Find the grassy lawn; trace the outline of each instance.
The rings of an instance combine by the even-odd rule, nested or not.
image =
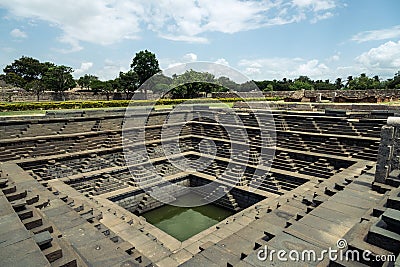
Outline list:
[[[36,115],[44,115],[46,111],[44,110],[26,110],[24,111],[12,111],[0,112],[0,116],[19,116]]]
[[[44,115],[46,112],[46,110],[25,110],[23,111],[10,111],[0,112],[0,116],[20,116],[39,115]],[[225,108],[227,107],[232,108],[234,104],[234,102],[229,102],[231,103],[198,103],[195,105],[206,105],[211,107],[212,108]],[[171,109],[176,105],[156,105],[155,108],[156,110],[167,109]],[[112,109],[121,109],[121,107],[109,107],[107,108],[97,108],[77,109],[74,110],[91,110]],[[71,109],[61,109],[57,110],[48,110],[51,111],[60,112],[71,111]],[[137,108],[144,108],[147,106],[137,106]]]
[[[195,105],[205,105],[210,107],[211,108],[225,108],[227,107],[232,108],[234,104],[234,102],[229,102],[231,103],[198,103]],[[156,105],[155,108],[156,110],[165,109],[171,109],[176,105]]]
[[[397,105],[395,106],[400,105],[400,101],[393,101],[391,102],[385,102],[382,104],[393,105]]]

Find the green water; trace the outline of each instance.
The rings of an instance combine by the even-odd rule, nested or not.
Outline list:
[[[147,221],[180,241],[183,241],[193,236],[214,225],[235,213],[233,212],[212,204],[190,208],[180,207],[165,205],[161,207],[142,214],[142,215]],[[192,197],[187,195],[181,198]]]

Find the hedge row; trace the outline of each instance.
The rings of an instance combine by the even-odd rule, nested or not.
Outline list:
[[[157,101],[151,100],[132,100],[134,101],[126,100],[98,101],[76,101],[54,102],[28,102],[0,103],[0,112],[11,111],[38,110],[72,109],[102,108],[115,107],[140,106],[163,105],[175,105],[180,104],[185,102],[190,103],[212,103],[221,102],[228,103],[240,101],[244,100],[240,98],[221,98],[219,99],[161,99]],[[260,99],[255,98],[251,99],[246,99],[246,101],[258,101],[262,100],[271,101],[276,101],[280,99],[277,96],[272,98],[264,98]]]

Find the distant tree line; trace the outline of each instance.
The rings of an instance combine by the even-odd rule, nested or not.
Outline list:
[[[281,80],[274,80],[254,81],[261,90],[266,91],[292,91],[304,89],[305,90],[355,90],[378,89],[400,89],[400,70],[393,76],[395,77],[385,80],[380,79],[377,75],[371,78],[364,73],[357,77],[348,76],[346,80],[339,78],[332,82],[329,80],[313,80],[306,76],[300,76],[296,79],[293,80],[284,78]]]
[[[23,56],[4,68],[0,79],[11,85],[36,93],[38,101],[41,93],[47,91],[63,92],[72,88],[78,84],[84,90],[106,94],[108,101],[111,94],[117,92],[124,94],[125,98],[129,99],[137,90],[142,90],[146,99],[148,90],[157,93],[167,93],[166,97],[175,98],[193,98],[216,92],[239,91],[248,91],[255,88],[254,84],[263,91],[324,90],[354,90],[377,89],[400,89],[400,70],[391,79],[383,80],[377,76],[369,77],[364,73],[357,77],[349,76],[344,80],[338,77],[335,81],[325,80],[313,80],[306,76],[300,76],[293,80],[285,78],[278,80],[250,81],[239,84],[226,77],[215,77],[212,73],[189,70],[179,75],[175,74],[170,77],[166,76],[161,73],[156,55],[148,50],[137,52],[131,62],[130,71],[120,73],[115,79],[103,81],[93,74],[85,74],[75,81],[72,75],[74,70],[70,67],[62,65],[58,66],[50,62],[41,62],[34,58]],[[147,82],[150,77],[154,78]]]
[[[75,87],[75,82],[71,74],[73,72],[73,68],[62,65],[58,66],[50,62],[45,62],[43,63],[36,59],[24,56],[16,60],[11,64],[6,66],[3,70],[4,74],[1,75],[0,79],[4,80],[8,84],[34,92],[39,100],[39,95],[47,89],[58,92],[62,92]]]
[[[40,94],[45,91],[63,92],[72,89],[78,84],[85,90],[89,90],[97,93],[101,92],[106,94],[108,99],[112,92],[124,92],[127,98],[143,84],[148,79],[160,71],[158,60],[154,54],[146,50],[137,53],[133,59],[130,70],[126,73],[120,72],[118,77],[114,80],[102,81],[96,76],[91,74],[86,74],[74,81],[72,74],[75,71],[70,67],[62,65],[58,66],[50,62],[41,62],[34,58],[23,56],[7,66],[3,69],[4,74],[0,74],[0,80],[4,80],[7,84],[21,88],[36,93],[38,101],[40,98]],[[142,88],[146,97],[147,94],[147,88]]]

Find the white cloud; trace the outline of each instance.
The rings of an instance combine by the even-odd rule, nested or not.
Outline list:
[[[220,58],[216,60],[215,63],[217,64],[226,65],[224,66],[229,66],[229,62],[224,58]]]
[[[321,63],[316,59],[314,59],[306,62],[302,64],[296,69],[291,73],[293,73],[300,75],[304,75],[312,77],[316,77],[321,78],[325,76],[329,70],[329,69],[325,64]]]
[[[334,0],[293,0],[293,5],[294,5],[301,8],[309,8],[313,10],[314,11],[322,11],[332,9],[336,7],[336,1]]]
[[[63,53],[70,53],[79,51],[83,49],[78,40],[70,37],[71,36],[61,36],[61,37],[57,39],[62,43],[69,45],[69,48],[67,49],[54,49],[57,51]]]
[[[250,78],[255,79],[277,79],[288,78],[293,79],[299,77],[300,75],[304,75],[308,76],[313,79],[326,79],[326,78],[330,71],[330,69],[328,66],[316,59],[306,60],[299,58],[267,58],[263,59],[247,60],[246,59],[239,61],[238,66],[243,70],[245,74],[250,76]]]
[[[189,54],[185,54],[183,57],[183,61],[186,62],[192,62],[197,61],[197,55],[193,53],[187,53]]]
[[[339,77],[345,79],[350,75],[355,77],[360,75],[361,73],[365,73],[369,76],[377,75],[383,79],[392,78],[395,73],[400,69],[400,41],[395,42],[390,41],[371,49],[354,58],[352,62],[345,63],[346,65],[341,64],[341,55],[340,51],[323,61],[316,59],[288,58],[272,58],[244,59],[239,61],[238,66],[240,70],[251,78],[257,80],[271,80],[275,79],[280,80],[284,78],[295,79],[301,75],[305,75],[315,80],[320,79],[324,80],[329,79],[332,81]]]
[[[295,79],[301,75],[305,75],[315,80],[322,79],[322,80],[329,79],[332,81],[339,77],[345,79],[350,75],[356,77],[365,72],[370,77],[377,75],[382,79],[392,78],[395,73],[400,69],[400,41],[389,41],[376,47],[361,53],[348,62],[342,59],[341,53],[337,52],[331,56],[325,59],[284,58],[280,57],[274,58],[265,58],[243,59],[238,62],[238,68],[252,79],[259,80],[271,80],[275,79],[280,80],[284,78]]]
[[[115,1],[111,4],[105,0],[96,1],[84,0],[79,1],[69,0],[62,1],[42,0],[31,1],[19,0],[12,1],[0,0],[0,7],[6,8],[12,15],[24,18],[40,20],[45,21],[62,30],[62,36],[58,39],[65,43],[72,45],[72,51],[76,51],[82,49],[79,42],[89,42],[104,45],[115,43],[123,39],[135,37],[139,30],[138,7],[129,1]]]
[[[181,58],[177,59],[166,58],[162,58],[159,60],[161,68],[167,69],[176,67],[183,64],[197,61],[198,57],[195,53],[188,53],[184,55]]]
[[[325,60],[329,63],[336,62],[340,60],[340,56],[341,54],[342,53],[338,52],[337,53]]]
[[[11,36],[17,38],[26,38],[28,37],[26,33],[25,32],[21,30],[16,28],[17,29],[13,29],[10,33]]]
[[[90,69],[93,67],[93,63],[91,62],[82,62],[80,68],[75,70],[73,74],[74,74],[74,76],[78,77],[83,74],[84,74]]]
[[[244,72],[245,72],[246,75],[252,76],[257,74],[261,74],[261,69],[259,68],[250,67],[246,67]]]
[[[355,41],[359,43],[370,41],[380,40],[391,39],[399,38],[400,36],[400,25],[397,25],[390,28],[377,30],[367,31],[361,32],[355,35],[350,40]]]
[[[327,12],[319,15],[316,15],[312,20],[311,18],[311,23],[317,23],[318,21],[328,19],[334,16],[335,15],[331,12]]]
[[[78,51],[83,49],[82,41],[103,45],[109,45],[125,39],[139,39],[143,30],[151,30],[161,37],[169,40],[196,43],[205,43],[210,42],[205,35],[210,32],[233,33],[255,29],[298,22],[307,19],[315,21],[332,16],[333,10],[337,7],[336,0],[317,0],[267,1],[250,0],[246,1],[234,0],[184,0],[180,1],[162,0],[120,0],[116,1],[104,0],[83,0],[79,1],[69,0],[60,1],[46,0],[27,1],[23,0],[0,0],[0,7],[7,9],[10,15],[37,21],[45,21],[62,31],[59,41],[67,44],[72,47],[62,52]]]
[[[180,35],[180,36],[164,34],[159,34],[159,37],[169,40],[174,41],[180,41],[190,43],[209,43],[208,39],[203,37],[191,36]]]
[[[381,71],[385,71],[394,73],[400,69],[400,41],[396,42],[390,41],[378,46],[380,47],[373,48],[357,57],[356,60],[362,67],[368,70]]]
[[[167,69],[169,69],[174,68],[183,64],[183,63],[174,62],[169,64],[168,64],[166,68]]]
[[[339,4],[334,0],[293,0],[292,3],[293,6],[298,8],[304,12],[311,11],[310,22],[313,23],[317,23],[318,21],[328,19],[334,16],[334,14],[333,10],[334,10],[340,6],[344,6]]]
[[[125,61],[118,61],[107,59],[104,62],[104,66],[100,69],[95,72],[94,75],[98,76],[100,80],[109,80],[114,79],[119,76],[119,72],[127,72],[129,69],[125,67],[130,65],[130,61],[129,59]]]

